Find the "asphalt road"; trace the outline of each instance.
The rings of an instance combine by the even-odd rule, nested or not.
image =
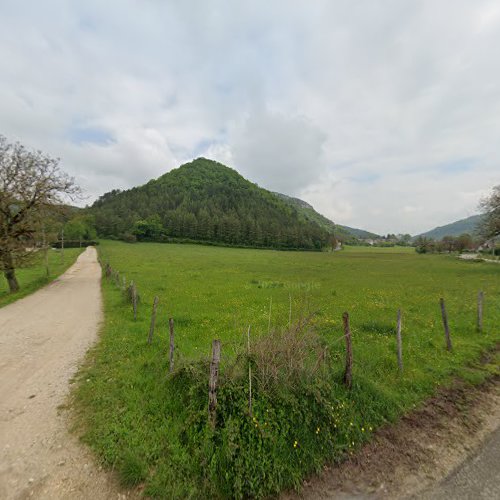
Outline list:
[[[500,499],[500,427],[498,427],[487,439],[476,455],[470,457],[439,484],[435,487],[429,490],[423,495],[419,495],[419,498],[441,500],[453,500],[457,499],[464,500],[478,500],[482,499],[495,500]]]

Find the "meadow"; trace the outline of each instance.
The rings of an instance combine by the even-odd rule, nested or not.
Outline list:
[[[137,285],[140,301],[137,322],[123,292],[110,280],[103,280],[105,319],[100,339],[80,371],[74,397],[75,426],[85,441],[97,452],[103,463],[117,470],[125,485],[140,484],[147,496],[181,498],[267,496],[288,487],[299,487],[305,476],[356,451],[380,426],[397,419],[434,393],[437,387],[451,384],[457,376],[475,385],[498,370],[495,357],[488,363],[480,362],[481,355],[495,347],[500,339],[500,267],[489,263],[459,261],[454,255],[417,255],[413,248],[378,248],[350,247],[336,253],[290,252],[151,243],[130,244],[102,240],[99,250],[101,259]],[[208,425],[207,410],[208,362],[213,338],[222,340],[221,383],[215,428]],[[353,388],[349,391],[342,384],[345,351],[342,326],[342,312],[350,313],[354,355]],[[395,330],[397,309],[402,308],[404,372],[397,371]],[[445,298],[454,351],[446,352],[438,298]],[[174,374],[168,374],[168,317],[174,317],[176,342]],[[151,345],[146,344],[154,295],[160,297],[155,335]],[[483,332],[476,331],[476,304],[478,289],[485,292]],[[252,414],[248,408],[248,365],[254,370]],[[264,364],[278,364],[272,377]],[[251,354],[246,353],[249,324]]]
[[[64,260],[62,260],[60,250],[49,250],[49,276],[47,276],[43,252],[39,252],[27,266],[16,270],[16,275],[21,289],[15,293],[9,293],[7,281],[2,276],[0,279],[0,307],[4,306],[32,293],[50,282],[66,271],[74,262],[83,249],[77,248],[69,248],[64,250]]]

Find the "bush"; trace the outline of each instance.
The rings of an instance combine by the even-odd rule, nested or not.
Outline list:
[[[121,240],[128,243],[133,243],[137,242],[137,237],[133,234],[129,233],[125,233],[121,235]]]
[[[260,498],[275,494],[288,487],[299,487],[305,474],[320,470],[326,459],[339,459],[366,436],[364,427],[353,424],[355,411],[346,391],[340,383],[340,374],[332,373],[332,364],[326,348],[318,335],[306,325],[300,325],[296,328],[274,332],[252,342],[250,355],[241,351],[230,366],[221,366],[215,427],[211,428],[207,418],[207,376],[209,369],[207,361],[184,366],[175,373],[172,382],[181,391],[185,393],[188,404],[188,414],[181,437],[195,463],[201,464],[202,483],[213,497]],[[249,410],[249,366],[252,371],[252,415]]]

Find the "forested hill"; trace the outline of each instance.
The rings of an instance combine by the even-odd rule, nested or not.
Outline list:
[[[473,235],[476,233],[483,217],[482,215],[474,215],[469,217],[443,226],[438,227],[417,236],[422,236],[436,240],[441,239],[446,236],[459,236],[465,233]]]
[[[320,249],[328,243],[330,235],[315,222],[304,220],[295,208],[286,203],[274,194],[246,180],[234,170],[214,161],[203,158],[199,158],[141,186],[124,191],[112,191],[99,198],[90,209],[94,216],[99,236],[133,240],[166,241],[175,238],[248,246],[278,248]]]

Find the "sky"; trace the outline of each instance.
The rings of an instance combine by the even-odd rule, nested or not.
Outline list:
[[[231,166],[260,187],[302,198],[335,222],[380,233],[418,233],[476,213],[478,203],[500,179],[500,2],[484,0],[321,0],[307,1],[137,0],[77,1],[65,0],[0,0],[0,134],[61,159],[61,168],[71,174],[86,193],[85,205],[111,189],[125,189],[141,184],[201,155]]]

